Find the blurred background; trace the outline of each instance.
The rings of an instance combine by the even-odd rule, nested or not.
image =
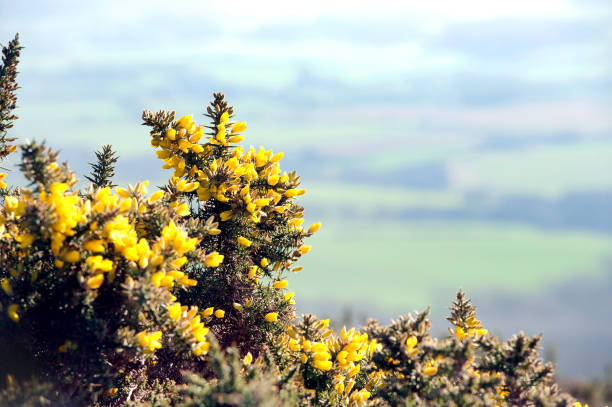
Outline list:
[[[612,3],[606,0],[368,2],[293,2],[119,1],[0,1],[0,42],[5,44],[19,31],[23,42],[18,115],[13,137],[44,140],[70,162],[81,180],[100,145],[111,142],[121,155],[116,181],[121,185],[147,179],[159,186],[167,179],[149,144],[148,130],[140,125],[141,110],[172,109],[179,115],[203,113],[213,91],[224,91],[248,127],[245,143],[285,152],[282,169],[298,171],[308,192],[302,199],[308,223],[323,220],[323,228],[311,240],[313,249],[302,261],[305,270],[289,279],[300,310],[358,325],[371,315],[386,322],[400,314],[432,307],[434,334],[446,332],[444,317],[458,287],[468,291],[486,328],[505,337],[522,330],[530,334],[544,333],[545,356],[558,362],[561,376],[574,378],[601,376],[612,360]]]

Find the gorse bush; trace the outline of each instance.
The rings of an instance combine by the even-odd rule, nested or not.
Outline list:
[[[234,110],[218,92],[204,113],[206,123],[198,124],[192,116],[175,117],[175,112],[144,112],[142,118],[150,133],[150,143],[172,176],[164,187],[149,194],[147,181],[123,188],[112,185],[116,155],[109,145],[96,153],[87,189],[78,190],[76,177],[49,147],[36,142],[22,143],[20,170],[29,183],[28,188],[10,188],[2,181],[2,205],[0,212],[0,340],[1,405],[258,406],[319,405],[323,406],[402,405],[427,406],[572,406],[575,402],[556,388],[552,367],[538,359],[539,338],[520,335],[504,342],[487,333],[462,291],[452,306],[450,336],[438,340],[430,335],[427,313],[401,318],[384,328],[372,320],[360,331],[344,328],[336,330],[310,314],[297,318],[287,278],[302,268],[295,263],[311,249],[304,241],[319,229],[320,222],[304,228],[304,211],[295,199],[304,193],[298,174],[281,170],[282,153],[240,146],[247,124],[235,119]],[[17,37],[5,47],[1,76],[0,157],[17,150],[7,132],[14,120],[17,65],[20,49]]]

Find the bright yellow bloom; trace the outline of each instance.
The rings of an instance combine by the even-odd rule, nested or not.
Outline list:
[[[224,318],[225,315],[225,311],[219,309],[214,312],[215,317],[220,318],[218,319]]]
[[[467,335],[463,328],[459,326],[457,326],[456,329],[456,336],[461,340],[463,340]]]
[[[286,280],[281,280],[273,283],[273,287],[277,289],[281,289],[285,288],[288,284],[288,281]]]
[[[269,260],[266,258],[264,258],[260,261],[261,267],[267,267],[269,264]]]
[[[244,131],[247,127],[245,122],[237,122],[237,123],[233,125],[231,129],[231,133],[239,133]]]
[[[218,267],[222,262],[224,258],[224,255],[221,255],[217,252],[213,252],[208,255],[205,259],[205,263],[210,267]]]
[[[0,188],[6,188],[7,186],[7,184],[6,183],[2,181],[8,174],[4,173],[0,173]]]
[[[311,225],[308,230],[308,233],[314,233],[318,231],[322,223],[320,222],[319,222]]]
[[[162,347],[160,340],[162,336],[162,332],[158,331],[151,333],[146,333],[146,331],[140,331],[136,336],[137,341],[138,339],[138,343],[147,353],[153,352],[157,349]]]
[[[265,315],[265,320],[268,322],[273,322],[277,321],[278,317],[278,313],[274,312],[270,312]]]
[[[93,271],[100,271],[107,272],[112,270],[113,266],[113,262],[108,259],[103,259],[102,256],[96,255],[98,256],[91,256],[86,259],[86,263],[89,268]]]
[[[424,374],[429,376],[434,375],[438,372],[437,364],[434,360],[427,362],[426,365],[425,369],[423,371]]]
[[[273,163],[275,163],[279,161],[283,158],[284,154],[285,153],[281,152],[274,155],[270,158],[270,162]]]
[[[168,306],[168,312],[171,319],[175,320],[175,321],[179,319],[182,312],[181,304],[177,302],[175,302]]]
[[[248,365],[250,365],[252,361],[253,357],[251,353],[249,351],[245,356],[243,360],[244,363]]]
[[[214,307],[207,307],[203,312],[204,317],[208,317],[212,315],[214,310]]]
[[[102,284],[104,280],[104,274],[100,273],[88,279],[87,283],[88,287],[92,288],[93,289],[98,289]]]
[[[311,246],[301,246],[299,249],[299,251],[303,254],[305,254],[309,252],[311,248]]]
[[[185,203],[181,203],[176,210],[177,215],[181,216],[182,217],[190,215],[191,212],[190,211],[189,206]]]
[[[252,241],[244,237],[240,236],[237,240],[239,244],[245,247],[247,247],[251,246],[252,242]]]
[[[186,128],[191,124],[192,120],[192,115],[185,115],[187,116],[183,116],[176,121],[178,122],[176,122],[179,127]]]
[[[220,117],[219,122],[223,124],[227,123],[229,119],[229,115],[228,112],[224,112]]]
[[[83,249],[86,250],[96,253],[105,251],[104,241],[102,240],[90,240],[92,241],[88,241],[83,244]]]
[[[320,370],[325,371],[329,371],[331,368],[333,363],[331,361],[327,360],[315,360],[313,363],[314,367]]]
[[[165,191],[161,190],[163,191],[158,191],[152,194],[150,198],[149,197],[149,202],[151,202],[152,203],[157,201],[163,197],[165,193]]]
[[[410,336],[406,341],[406,346],[409,350],[414,348],[417,345],[418,341],[416,337],[417,336]]]
[[[25,213],[25,201],[19,201],[17,197],[11,196],[4,196],[4,203],[5,209],[8,215],[11,215],[17,218]]]

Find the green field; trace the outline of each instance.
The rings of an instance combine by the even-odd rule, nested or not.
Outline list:
[[[301,260],[304,270],[291,278],[291,283],[297,294],[297,301],[331,300],[336,303],[355,305],[365,302],[387,310],[423,308],[442,297],[447,303],[457,288],[461,287],[466,290],[507,290],[521,294],[534,294],[555,282],[577,275],[594,276],[602,272],[605,261],[612,256],[612,236],[572,232],[544,231],[524,226],[494,223],[456,222],[414,222],[356,219],[325,222],[317,235],[309,240],[314,249]]]
[[[604,189],[612,187],[612,173],[610,163],[612,155],[612,142],[585,142],[584,143],[555,146],[541,146],[531,148],[525,151],[487,152],[476,152],[452,159],[448,164],[452,187],[461,189],[478,188],[500,193],[515,193],[545,196],[556,196],[570,191],[583,190]]]
[[[362,215],[370,215],[375,216],[386,209],[391,210],[425,209],[438,210],[447,210],[460,208],[464,204],[464,200],[460,192],[448,190],[431,190],[387,187],[368,184],[314,183],[306,185],[307,193],[300,201],[308,213],[314,208],[324,208],[326,214],[333,213],[340,213],[348,209]]]

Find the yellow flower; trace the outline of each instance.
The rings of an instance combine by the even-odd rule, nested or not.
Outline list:
[[[213,252],[208,255],[205,259],[205,263],[210,267],[218,267],[222,262],[224,258],[224,256],[219,254],[218,252]]]
[[[245,122],[237,122],[237,123],[233,125],[231,129],[231,133],[239,133],[245,130],[246,130],[247,127]]]
[[[80,252],[78,251],[69,251],[64,255],[64,259],[66,262],[73,263],[80,261],[81,257]]]
[[[102,284],[104,280],[104,274],[100,273],[88,279],[87,283],[88,287],[92,288],[93,289],[98,289]]]
[[[277,321],[278,317],[278,313],[274,312],[270,312],[265,315],[265,320],[268,322],[273,322]]]
[[[275,163],[279,161],[283,158],[284,154],[285,153],[281,152],[274,155],[270,158],[270,162],[273,163]]]
[[[360,369],[360,365],[358,364],[350,370],[347,375],[349,377],[353,377],[359,373]]]
[[[308,233],[314,233],[318,231],[322,223],[320,222],[319,222],[311,225],[308,230]]]
[[[293,292],[289,292],[284,295],[284,300],[287,301],[291,300],[294,296],[295,293]]]
[[[218,319],[224,318],[225,315],[225,311],[219,309],[214,312],[215,317],[220,318]]]
[[[4,196],[4,203],[5,209],[8,215],[12,215],[17,218],[21,216],[25,211],[25,201],[19,201],[17,197],[11,196]]]
[[[264,258],[260,261],[261,267],[267,267],[269,264],[269,260],[266,258]]]
[[[279,176],[277,175],[270,175],[272,176],[268,177],[268,184],[272,186],[273,186],[277,184],[279,180]]]
[[[251,353],[249,351],[245,356],[243,360],[244,363],[248,365],[250,365],[252,361],[253,358]]]
[[[437,364],[434,360],[427,362],[426,365],[425,369],[423,371],[424,374],[429,376],[434,375],[438,372]]]
[[[8,279],[7,278],[3,278],[0,283],[1,286],[4,291],[7,295],[12,296],[13,294],[13,290]]]
[[[181,304],[177,302],[175,302],[168,306],[168,312],[171,319],[175,320],[175,321],[179,319],[182,312]]]
[[[162,336],[162,332],[158,331],[151,333],[146,333],[146,331],[140,331],[136,336],[138,343],[141,347],[145,349],[145,352],[153,352],[157,349],[162,347],[160,340]]]
[[[273,287],[277,289],[281,289],[285,288],[288,284],[288,281],[286,280],[281,280],[273,283]]]
[[[247,247],[251,246],[252,242],[252,241],[244,237],[240,236],[237,240],[239,244],[245,247]]]
[[[467,335],[463,328],[459,326],[457,326],[456,329],[456,336],[459,338],[457,339],[463,340]]]
[[[20,243],[20,247],[23,248],[29,247],[33,242],[35,237],[34,235],[29,233],[24,233],[26,234],[20,234],[16,236],[15,235],[15,240]]]
[[[182,203],[176,210],[177,215],[181,216],[182,217],[187,216],[191,213],[189,207],[186,203]]]
[[[229,115],[228,112],[224,112],[220,117],[219,122],[223,124],[227,123],[229,119]]]
[[[214,307],[207,307],[203,312],[204,317],[208,317],[212,315],[214,310]]]
[[[305,254],[309,252],[311,248],[311,246],[301,246],[299,249],[299,251],[303,254]]]
[[[18,309],[18,305],[16,304],[10,304],[7,310],[8,317],[15,322],[19,322],[20,318],[18,312],[17,314]]]
[[[186,128],[191,124],[192,120],[192,115],[185,115],[187,116],[182,116],[182,117],[178,119],[176,123],[179,127]]]
[[[331,361],[327,360],[315,360],[313,363],[314,367],[320,370],[327,371],[329,371],[331,368],[333,363]]]
[[[163,191],[158,191],[152,194],[150,198],[149,197],[149,202],[151,202],[152,203],[157,201],[163,197],[165,193],[165,191],[161,190]]]
[[[83,249],[86,250],[96,253],[99,252],[103,252],[105,249],[103,240],[90,240],[92,241],[88,241],[83,244]]]
[[[0,173],[0,188],[6,188],[7,186],[7,184],[2,181],[8,174],[4,173]]]
[[[89,268],[93,271],[100,271],[107,272],[112,270],[113,266],[113,262],[108,259],[103,259],[102,256],[96,255],[98,256],[91,256],[86,259],[86,263]]]

